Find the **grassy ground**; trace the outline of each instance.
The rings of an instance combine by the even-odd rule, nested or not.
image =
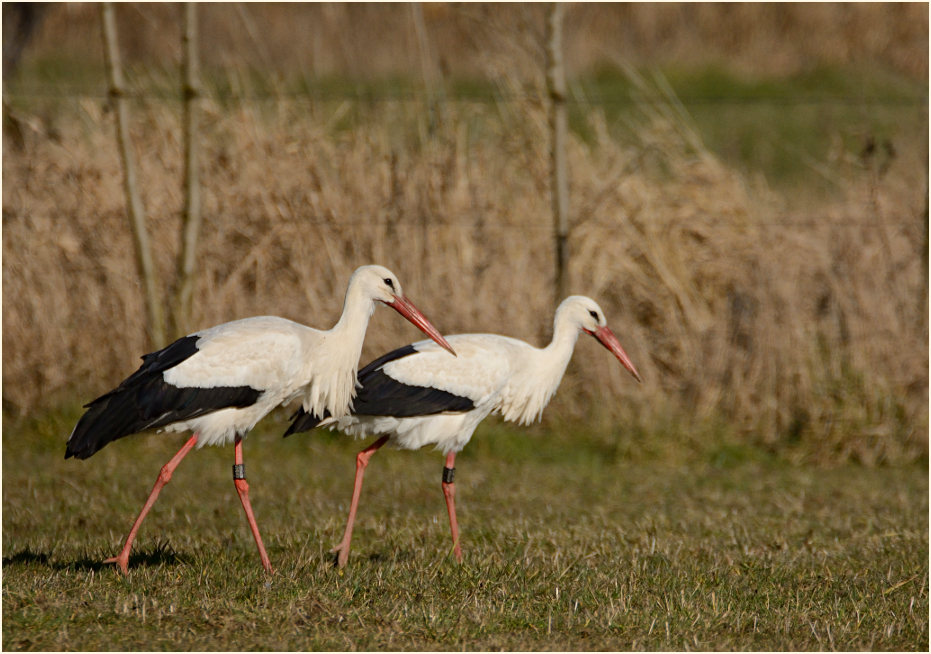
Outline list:
[[[689,455],[692,462],[672,465],[659,456],[632,457],[627,452],[669,450],[690,434],[633,436],[621,430],[615,447],[590,435],[484,426],[457,462],[457,484],[465,563],[457,566],[449,555],[448,528],[439,484],[442,459],[436,452],[379,452],[369,468],[349,567],[335,571],[327,551],[342,534],[357,444],[322,432],[280,440],[282,422],[273,418],[247,440],[245,452],[254,508],[277,574],[264,576],[230,480],[231,448],[197,450],[183,462],[143,526],[127,579],[99,562],[115,552],[160,467],[181,443],[180,436],[137,436],[111,445],[87,462],[61,459],[73,414],[17,423],[7,419],[3,434],[3,645],[6,650],[143,649],[362,649],[751,649],[928,650],[928,478],[926,466],[820,469],[791,466],[758,451],[711,442]]]
[[[84,462],[61,459],[75,410],[26,421],[5,417],[3,436],[3,647],[8,650],[497,649],[825,649],[928,650],[927,288],[915,262],[925,233],[927,85],[885,73],[805,65],[805,72],[750,79],[710,66],[682,72],[671,66],[639,88],[614,68],[572,82],[573,242],[576,290],[597,296],[625,328],[625,344],[649,379],[631,395],[643,410],[635,430],[590,415],[591,431],[554,422],[524,431],[486,424],[456,463],[464,565],[451,561],[438,453],[380,452],[369,469],[349,568],[334,571],[328,550],[342,534],[358,444],[320,433],[282,440],[283,420],[267,419],[245,444],[252,498],[276,575],[264,576],[230,479],[231,448],[196,451],[181,465],[141,531],[127,579],[99,562],[116,553],[159,468],[183,442],[181,436],[130,437]],[[205,135],[205,205],[212,220],[205,241],[202,326],[245,315],[275,312],[323,326],[322,303],[341,296],[344,279],[362,256],[391,265],[444,331],[501,331],[528,338],[548,325],[549,230],[527,229],[547,213],[544,116],[521,91],[511,96],[493,83],[448,82],[446,123],[429,119],[419,78],[353,83],[286,75],[273,82],[238,71],[207,83],[211,119]],[[23,141],[5,139],[4,175],[30,182],[4,189],[4,409],[33,416],[36,402],[105,390],[142,352],[134,271],[125,226],[100,64],[56,56],[27,63],[5,90]],[[172,253],[178,208],[177,73],[132,68],[134,127],[160,252]],[[616,397],[587,396],[574,370],[611,380],[607,359],[584,345],[548,415],[569,415],[569,405],[627,406]],[[433,218],[431,261],[397,253],[376,228],[418,236]],[[699,407],[728,427],[685,428],[674,422]],[[371,355],[411,335],[371,329]],[[88,347],[115,323],[125,331],[105,348]],[[697,139],[668,138],[654,118]],[[328,264],[306,255],[323,242]],[[705,148],[727,167],[693,156]],[[901,464],[860,468],[847,460]],[[495,243],[507,257],[486,254]]]
[[[581,69],[570,85],[574,291],[595,295],[614,318],[647,383],[593,397],[576,373],[617,381],[603,352],[582,346],[549,416],[569,416],[570,406],[641,406],[638,418],[615,428],[604,417],[588,416],[591,430],[552,421],[527,431],[486,424],[458,460],[458,501],[465,562],[452,561],[437,452],[379,452],[370,467],[348,569],[336,571],[327,552],[343,532],[357,444],[321,432],[282,440],[283,420],[270,418],[245,442],[252,501],[277,574],[264,575],[230,480],[231,448],[194,451],[178,470],[141,530],[127,579],[100,561],[116,553],[159,468],[180,447],[182,436],[129,437],[84,462],[61,458],[76,411],[19,421],[76,394],[85,400],[122,377],[143,348],[138,288],[126,230],[110,113],[106,112],[97,8],[62,7],[4,88],[4,176],[24,182],[4,187],[4,362],[2,646],[7,650],[540,650],[928,650],[927,304],[927,222],[927,9],[883,5],[728,7],[671,5],[575,6],[566,31],[570,57]],[[362,6],[272,5],[270,9],[203,9],[206,110],[203,137],[205,231],[199,326],[269,312],[324,326],[351,268],[370,259],[388,264],[443,330],[548,336],[550,253],[547,155],[541,81],[542,10],[425,5],[425,25],[446,82],[426,93],[420,78],[426,62],[410,14]],[[163,278],[170,288],[181,199],[177,11],[153,3],[120,9],[136,145]],[[405,341],[395,321],[376,314],[367,347],[373,356]],[[614,66],[626,61],[663,70],[640,86]],[[689,429],[674,423],[698,412],[719,424]],[[92,348],[117,323],[120,338]],[[882,53],[875,70],[861,58]]]

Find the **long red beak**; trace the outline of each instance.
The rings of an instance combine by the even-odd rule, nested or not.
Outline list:
[[[422,331],[439,345],[455,356],[457,356],[453,348],[425,316],[405,296],[395,296],[393,301],[385,303],[394,309]]]
[[[628,356],[621,346],[618,340],[612,331],[606,326],[599,328],[593,332],[588,332],[593,336],[607,349],[612,352],[621,363],[635,378],[638,382],[642,382],[642,379]]]

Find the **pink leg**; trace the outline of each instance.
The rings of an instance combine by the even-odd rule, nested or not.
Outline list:
[[[235,443],[234,458],[235,462],[234,471],[234,484],[238,493],[257,546],[261,559],[264,568],[267,573],[273,573],[269,558],[263,544],[248,496],[249,487],[244,476],[244,469],[242,449],[242,436],[236,436]]]
[[[453,543],[453,549],[457,562],[462,562],[462,555],[459,540],[459,532],[455,508],[455,488],[453,480],[455,452],[451,452],[447,456],[444,469],[442,487],[446,501]]]
[[[360,496],[365,469],[371,456],[388,441],[389,435],[381,437],[369,447],[359,452],[356,458],[356,473],[348,520],[342,541],[332,549],[331,553],[338,553],[337,562],[337,567],[345,567],[348,558],[354,522]]]
[[[175,455],[170,461],[163,466],[148,498],[134,523],[122,549],[117,556],[106,559],[104,563],[116,563],[122,573],[127,575],[129,555],[133,541],[141,524],[157,498],[163,486],[171,479],[173,472],[187,453],[194,447],[199,435],[195,433]]]

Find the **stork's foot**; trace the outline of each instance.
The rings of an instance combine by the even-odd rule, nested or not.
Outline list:
[[[114,557],[111,557],[105,560],[104,563],[112,563],[116,564],[118,568],[123,575],[128,575],[128,553],[124,554],[122,553]]]
[[[334,558],[334,565],[338,568],[344,568],[348,561],[349,551],[349,547],[342,542],[330,550],[330,554],[337,554]]]

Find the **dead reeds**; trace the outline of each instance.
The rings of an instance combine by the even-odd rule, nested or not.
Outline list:
[[[642,428],[673,415],[686,426],[720,418],[744,438],[816,460],[904,461],[927,454],[927,320],[920,252],[922,196],[915,162],[900,156],[882,176],[854,168],[845,199],[801,217],[699,148],[683,128],[658,113],[644,121],[637,144],[621,146],[593,113],[590,142],[569,137],[568,157],[571,174],[570,292],[589,294],[600,302],[645,381],[638,387],[601,351],[582,342],[549,417],[595,416],[612,430]],[[201,159],[203,223],[193,317],[195,329],[250,315],[273,314],[328,328],[340,310],[346,278],[360,264],[377,261],[397,271],[408,292],[445,333],[490,331],[544,343],[552,321],[553,262],[545,110],[537,101],[501,113],[493,106],[450,102],[444,123],[432,133],[418,129],[419,113],[403,101],[383,101],[345,128],[345,106],[290,101],[222,108],[206,97]],[[76,395],[86,401],[127,375],[145,349],[145,308],[124,215],[110,116],[89,100],[60,122],[60,139],[36,139],[23,151],[4,155],[3,310],[4,403],[22,413]],[[135,139],[159,278],[172,280],[182,211],[180,117],[164,104],[137,107]],[[378,311],[366,341],[364,360],[418,337],[409,328]]]

